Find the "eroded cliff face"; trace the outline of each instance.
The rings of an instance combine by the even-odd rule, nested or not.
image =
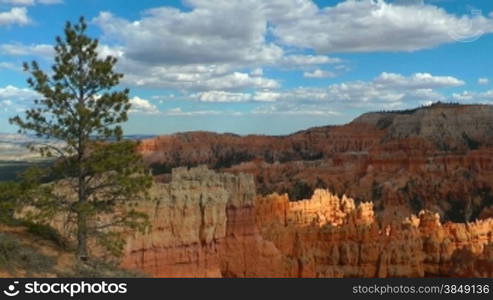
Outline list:
[[[443,220],[458,222],[474,221],[487,215],[493,205],[493,106],[483,105],[439,105],[407,111],[365,114],[347,125],[313,128],[290,135],[281,137],[224,135],[201,132],[179,134],[143,141],[139,149],[146,159],[159,172],[165,172],[176,166],[206,164],[212,168],[236,174],[247,173],[254,174],[258,193],[265,195],[275,192],[280,194],[289,193],[290,197],[298,200],[310,197],[316,188],[327,188],[339,195],[346,194],[359,202],[372,201],[375,205],[375,213],[381,222],[391,222],[394,217],[405,217],[425,209],[439,213]]]
[[[310,199],[291,203],[286,195],[256,196],[253,177],[249,175],[221,174],[202,167],[190,169],[181,168],[173,171],[171,182],[166,184],[158,184],[151,190],[157,201],[147,203],[143,209],[150,215],[153,227],[149,234],[130,237],[122,263],[124,267],[141,270],[153,276],[172,277],[398,277],[449,276],[493,276],[493,218],[466,224],[441,223],[438,214],[423,211],[417,216],[412,215],[405,218],[395,217],[392,222],[382,225],[376,220],[372,202],[356,204],[355,200],[345,196],[339,197],[325,190],[317,190]]]
[[[442,224],[437,214],[422,210],[418,216],[413,215],[404,219],[396,219],[390,224],[382,226],[375,220],[372,202],[354,205],[354,200],[346,197],[339,198],[323,190],[317,190],[311,199],[293,203],[285,196],[274,195],[258,198],[257,204],[259,223],[263,238],[273,241],[287,259],[297,266],[297,276],[304,277],[421,277],[428,276],[453,277],[460,276],[491,277],[493,273],[493,259],[491,251],[493,244],[493,219],[489,219],[465,224],[450,223]]]
[[[219,174],[209,170],[205,167],[191,169],[181,168],[174,170],[170,184],[157,184],[150,193],[157,201],[146,203],[142,209],[151,217],[152,229],[148,234],[135,236],[129,239],[122,266],[132,269],[139,269],[153,276],[162,277],[238,277],[275,276],[280,267],[281,255],[274,245],[261,237],[255,223],[255,189],[252,175],[243,175]]]

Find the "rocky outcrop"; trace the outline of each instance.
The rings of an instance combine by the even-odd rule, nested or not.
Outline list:
[[[354,199],[345,196],[339,197],[326,190],[316,190],[312,198],[291,203],[287,195],[256,196],[252,176],[215,173],[204,167],[190,169],[181,168],[173,171],[171,182],[166,184],[156,184],[151,193],[156,199],[142,208],[151,216],[152,230],[147,234],[130,237],[123,260],[123,267],[141,270],[153,276],[172,277],[412,277],[435,276],[493,276],[493,218],[466,224],[442,223],[438,214],[425,211],[405,218],[395,217],[392,222],[382,225],[376,219],[372,203],[356,203]]]
[[[290,202],[287,196],[274,195],[257,198],[257,221],[264,239],[271,241],[281,250],[285,260],[291,260],[291,265],[296,265],[296,276],[305,277],[422,277],[426,276],[455,277],[493,277],[493,258],[491,250],[493,243],[493,218],[466,224],[452,223],[441,224],[439,214],[424,211],[404,219],[396,218],[392,223],[382,226],[375,219],[372,203],[355,204],[353,199],[344,196],[340,198],[322,190],[317,190],[311,199],[298,202]]]
[[[148,234],[135,236],[129,239],[122,266],[132,269],[139,269],[153,276],[160,277],[222,277],[275,276],[276,264],[280,264],[278,251],[273,244],[262,239],[256,227],[254,209],[255,191],[253,178],[249,175],[218,174],[203,167],[191,169],[181,168],[174,170],[170,184],[156,184],[150,193],[156,200],[148,203],[142,209],[151,217],[152,229]]]

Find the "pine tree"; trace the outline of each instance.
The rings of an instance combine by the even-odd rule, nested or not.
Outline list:
[[[136,143],[122,140],[123,131],[120,125],[128,119],[128,112],[131,108],[128,89],[120,91],[114,90],[124,75],[113,71],[118,59],[111,56],[100,58],[97,51],[99,41],[86,35],[87,24],[82,16],[78,24],[67,23],[64,30],[65,36],[56,38],[54,64],[50,75],[44,72],[36,61],[24,64],[24,69],[32,75],[28,80],[29,86],[40,94],[40,99],[34,101],[33,107],[25,112],[24,116],[17,116],[10,119],[11,123],[20,126],[20,133],[30,133],[40,137],[56,141],[32,147],[33,151],[38,151],[44,156],[55,158],[55,162],[49,171],[52,177],[56,177],[59,188],[54,188],[50,197],[33,198],[29,205],[35,207],[34,213],[31,217],[35,219],[48,220],[58,215],[63,215],[73,228],[77,243],[76,256],[83,261],[89,257],[88,244],[92,238],[115,254],[120,253],[124,245],[122,235],[123,231],[130,229],[144,230],[148,224],[146,215],[138,212],[135,207],[138,202],[147,197],[147,191],[153,181],[135,150]]]

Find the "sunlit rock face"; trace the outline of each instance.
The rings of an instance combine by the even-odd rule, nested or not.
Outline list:
[[[212,168],[235,174],[246,173],[254,175],[257,193],[265,195],[275,192],[280,194],[289,193],[291,198],[298,199],[309,198],[316,188],[326,188],[338,195],[346,194],[359,202],[373,202],[376,217],[383,222],[391,222],[395,217],[404,218],[413,213],[418,214],[422,209],[437,212],[444,221],[465,222],[488,216],[493,206],[493,106],[436,104],[432,106],[413,110],[394,112],[368,113],[343,126],[330,126],[310,129],[286,136],[242,136],[201,132],[185,133],[143,141],[139,149],[148,162],[162,172],[168,172],[172,167],[205,164]]]
[[[201,167],[189,169],[182,168],[173,170],[170,183],[155,185],[151,193],[155,198],[155,202],[148,202],[143,209],[151,216],[152,229],[147,235],[130,236],[122,263],[124,267],[141,270],[152,276],[161,277],[412,277],[435,276],[493,276],[493,218],[466,224],[442,223],[438,214],[425,211],[403,218],[397,217],[382,226],[376,219],[372,202],[356,204],[354,199],[345,196],[339,197],[326,190],[316,190],[310,199],[290,203],[287,195],[256,196],[253,176],[218,173]]]
[[[311,199],[298,202],[288,202],[287,196],[272,195],[265,197],[259,197],[257,201],[258,221],[263,237],[274,242],[276,246],[296,268],[297,272],[288,274],[303,277],[395,277],[458,276],[488,277],[493,276],[491,249],[493,242],[493,218],[466,224],[448,223],[442,225],[437,214],[422,210],[418,216],[413,215],[405,219],[395,219],[389,225],[381,226],[375,220],[372,203],[364,203],[354,206],[354,200],[346,197],[338,198],[325,191],[317,190]]]

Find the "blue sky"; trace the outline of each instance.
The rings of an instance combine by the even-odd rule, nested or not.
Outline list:
[[[133,110],[125,129],[127,134],[163,134],[181,131],[200,130],[241,133],[285,134],[313,126],[346,123],[366,111],[404,109],[439,101],[451,101],[465,103],[493,103],[493,72],[491,54],[493,47],[493,1],[411,0],[314,1],[310,0],[194,0],[174,1],[154,0],[140,1],[100,0],[0,0],[0,132],[12,132],[17,129],[8,124],[8,118],[26,109],[36,96],[25,84],[27,75],[20,68],[23,61],[36,60],[46,67],[50,67],[54,37],[61,34],[65,20],[75,21],[83,14],[90,22],[89,34],[100,39],[101,55],[113,55],[119,58],[118,70],[126,74],[121,86],[131,88]]]

